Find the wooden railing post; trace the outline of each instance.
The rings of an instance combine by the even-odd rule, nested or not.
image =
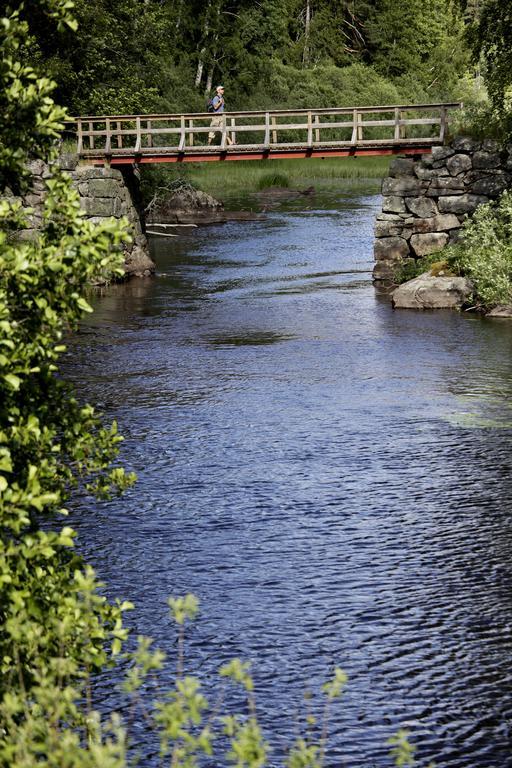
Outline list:
[[[439,139],[444,143],[446,132],[448,120],[447,110],[445,106],[441,108],[440,125],[440,130]]]
[[[308,148],[312,147],[313,143],[313,132],[312,113],[310,110],[307,115],[307,144]]]
[[[398,108],[395,108],[394,113],[395,124],[394,127],[394,139],[395,141],[399,141],[400,137],[400,126],[399,122],[400,118],[400,112]]]
[[[276,131],[277,123],[276,119],[273,115],[271,119],[271,120],[273,128],[272,135],[272,142],[273,144],[277,144],[277,129]]]
[[[226,149],[227,141],[227,123],[225,114],[222,114],[221,133],[221,150],[225,150]]]
[[[94,149],[94,138],[92,134],[93,128],[93,122],[89,120],[89,147],[90,149]]]
[[[355,145],[357,143],[358,135],[358,113],[357,109],[354,109],[353,112],[352,135],[351,139],[351,143]]]
[[[189,119],[189,129],[191,129],[189,132],[189,146],[192,147],[194,142],[193,135],[193,119]]]
[[[265,125],[264,148],[268,148],[270,144],[270,113],[266,111],[265,116]]]
[[[140,152],[141,148],[142,141],[141,128],[141,120],[140,116],[136,116],[136,138],[135,153],[136,153]]]
[[[185,131],[186,123],[185,118],[182,114],[181,118],[180,123],[181,130],[179,146],[178,148],[181,153],[185,150],[186,140],[186,129]]]
[[[146,122],[147,123],[148,137],[147,147],[151,147],[153,146],[151,130],[152,128],[152,121],[148,119]]]
[[[108,154],[112,153],[111,152],[111,123],[109,118],[106,118],[106,133],[105,152]]]
[[[321,129],[317,128],[315,130],[315,139],[316,143],[320,143],[320,130]],[[320,121],[319,119],[319,115],[315,115],[315,124],[318,125],[319,125]]]
[[[123,138],[121,133],[121,124],[118,120],[117,125],[117,131],[119,131],[117,138],[117,142],[118,148],[122,148],[123,146]]]
[[[406,136],[406,126],[404,125],[400,125],[400,138],[405,140]],[[405,112],[401,111],[400,110],[399,118],[402,122],[405,118]]]
[[[77,121],[77,154],[81,154],[83,150],[83,141],[82,122],[79,118]]]
[[[230,134],[231,143],[234,144],[236,141],[236,131],[232,130]],[[231,127],[234,128],[236,127],[236,122],[234,117],[233,116],[230,120]]]
[[[363,141],[363,117],[362,113],[358,112],[357,119],[357,140],[358,142]]]

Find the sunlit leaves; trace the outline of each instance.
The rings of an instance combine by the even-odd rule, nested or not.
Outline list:
[[[479,206],[472,217],[465,222],[463,229],[463,242],[451,247],[443,251],[453,271],[467,275],[475,284],[476,300],[486,309],[501,304],[512,304],[512,193],[506,191],[499,201]]]
[[[15,231],[27,226],[28,210],[23,211],[18,200],[0,200],[0,766],[37,765],[45,754],[53,766],[68,764],[89,766],[93,753],[101,766],[121,766],[124,753],[122,729],[113,723],[111,731],[118,743],[106,744],[104,732],[84,750],[78,730],[62,729],[62,723],[79,725],[81,717],[77,704],[91,669],[102,669],[121,649],[128,633],[121,619],[127,604],[110,605],[102,595],[95,575],[74,552],[74,531],[68,526],[38,527],[42,516],[64,514],[63,504],[74,486],[86,486],[105,496],[121,490],[134,480],[115,463],[120,439],[116,425],[105,426],[90,406],[81,406],[58,374],[59,356],[63,350],[62,338],[90,308],[83,294],[88,281],[99,272],[114,274],[120,269],[123,227],[113,221],[97,227],[84,219],[69,180],[55,166],[48,181],[42,229],[29,240],[19,240]],[[32,162],[49,161],[56,156],[64,112],[51,101],[52,82],[15,58],[27,41],[27,26],[16,13],[0,20],[0,188],[20,189]],[[58,23],[74,28],[69,0],[46,0],[40,3]]]
[[[199,601],[195,595],[189,593],[183,597],[173,598],[172,597],[168,599],[168,604],[173,618],[179,626],[184,624],[186,620],[194,620],[197,615],[199,607]]]

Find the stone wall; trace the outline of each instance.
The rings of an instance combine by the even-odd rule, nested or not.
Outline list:
[[[148,242],[143,230],[142,214],[137,207],[135,180],[130,167],[131,177],[123,175],[119,170],[111,168],[79,165],[75,155],[63,155],[59,161],[62,168],[69,173],[80,196],[80,204],[87,218],[98,222],[107,217],[121,218],[127,217],[134,242],[125,247],[125,272],[127,276],[146,276],[154,273],[155,265],[149,255]],[[49,167],[40,160],[35,160],[28,165],[32,175],[31,187],[28,192],[21,197],[22,206],[33,208],[33,213],[29,214],[29,228],[20,233],[20,239],[30,239],[35,237],[42,223],[42,211],[47,179],[52,176]]]
[[[435,252],[458,239],[463,222],[480,205],[498,197],[506,189],[512,185],[512,145],[502,149],[492,140],[477,141],[471,138],[458,136],[449,145],[433,147],[432,154],[418,157],[399,156],[392,161],[388,177],[382,181],[382,211],[376,218],[374,247],[375,265],[373,273],[375,281],[391,283],[398,264],[408,259],[417,259]]]

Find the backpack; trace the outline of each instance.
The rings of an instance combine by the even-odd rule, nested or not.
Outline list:
[[[207,102],[207,112],[211,113],[215,112],[215,109],[213,103],[213,97],[211,98],[209,98]]]

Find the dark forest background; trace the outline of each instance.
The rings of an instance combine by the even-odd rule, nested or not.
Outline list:
[[[40,71],[57,81],[56,101],[68,107],[71,114],[126,114],[156,112],[204,111],[207,95],[219,82],[225,84],[228,109],[250,109],[362,105],[460,100],[473,104],[485,98],[480,59],[483,32],[481,0],[223,0],[76,0],[74,9],[78,30],[60,29],[30,2],[24,5],[32,36],[24,56]],[[485,5],[503,17],[499,0]]]

